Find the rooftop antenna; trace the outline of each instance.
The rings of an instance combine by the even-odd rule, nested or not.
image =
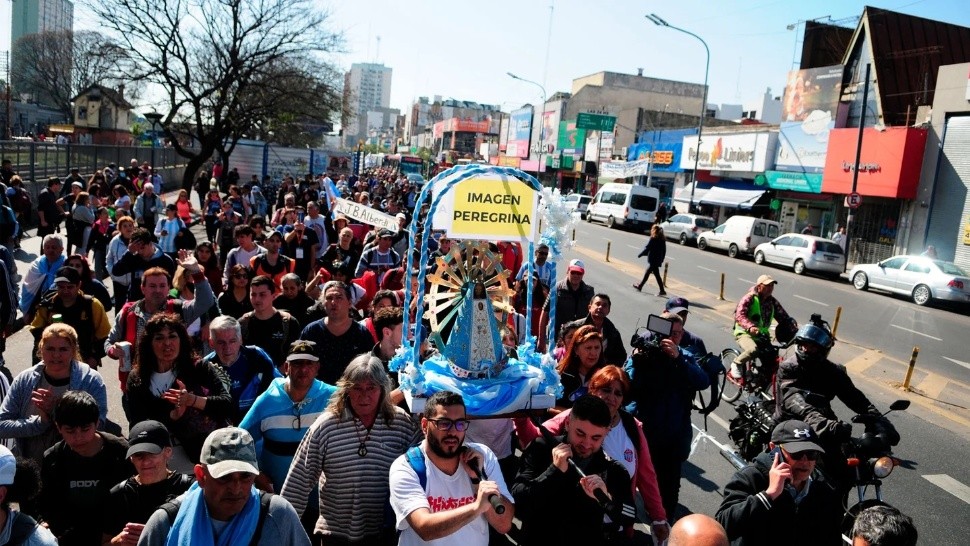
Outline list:
[[[381,36],[377,34],[376,39],[376,47],[375,62],[379,62],[380,56],[380,50]]]

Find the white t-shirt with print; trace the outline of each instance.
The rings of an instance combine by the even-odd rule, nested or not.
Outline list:
[[[416,510],[426,508],[435,513],[452,509],[475,502],[470,478],[460,466],[454,475],[449,476],[437,468],[425,455],[426,469],[426,489],[422,490],[417,474],[408,461],[406,455],[401,455],[392,465],[389,472],[390,484],[390,502],[396,516],[396,528],[402,531],[398,546],[420,546],[426,544],[436,546],[487,546],[489,539],[487,519],[481,515],[451,535],[428,542],[423,541],[408,524],[407,516]],[[512,503],[512,496],[507,487],[495,455],[488,447],[481,444],[466,442],[467,446],[472,447],[484,455],[485,473],[491,481],[495,481],[504,497]]]
[[[632,478],[635,472],[637,465],[637,453],[635,445],[626,432],[625,428],[619,423],[610,430],[603,443],[603,450],[607,456],[621,464],[628,472]]]

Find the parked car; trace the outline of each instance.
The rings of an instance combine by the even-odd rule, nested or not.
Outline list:
[[[758,245],[755,249],[754,260],[757,264],[768,263],[791,267],[795,273],[800,275],[806,272],[814,272],[837,278],[844,270],[846,257],[840,245],[832,240],[810,235],[804,235],[796,233],[786,233],[769,242]]]
[[[408,182],[413,185],[420,187],[425,183],[425,178],[421,174],[413,173],[408,173],[407,176]]]
[[[593,198],[590,196],[573,193],[564,197],[564,202],[568,210],[574,213],[578,213],[581,219],[586,219],[588,207]]]
[[[655,222],[660,200],[659,189],[652,187],[622,183],[606,183],[601,186],[596,195],[589,205],[587,211],[587,222],[601,221],[611,228],[618,226],[629,228],[635,228],[646,229]]]
[[[697,244],[699,249],[704,250],[711,248],[726,250],[731,258],[739,257],[743,254],[751,255],[759,244],[770,241],[780,235],[781,226],[778,222],[747,216],[737,215],[727,219],[724,223],[710,231],[703,232],[698,235]]]
[[[671,217],[660,225],[666,238],[676,240],[682,245],[692,244],[696,244],[698,234],[704,231],[713,230],[716,226],[715,220],[711,217],[688,213],[680,213]]]
[[[954,263],[915,255],[898,255],[873,264],[860,264],[852,268],[849,277],[856,289],[863,290],[872,288],[909,296],[918,305],[925,305],[934,299],[956,302],[970,302],[970,276],[961,268]]]

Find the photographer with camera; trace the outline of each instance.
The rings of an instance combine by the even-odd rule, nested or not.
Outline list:
[[[698,365],[695,354],[679,346],[684,333],[683,320],[677,313],[665,312],[661,316],[649,315],[646,328],[639,329],[631,341],[634,352],[625,369],[631,377],[631,412],[642,422],[657,476],[659,488],[667,518],[673,522],[678,504],[682,463],[688,458],[692,434],[690,414],[695,393],[710,386],[709,375]]]
[[[836,397],[855,413],[869,417],[878,437],[889,446],[898,444],[900,437],[892,425],[853,383],[844,366],[833,363],[827,358],[835,341],[827,324],[818,314],[812,315],[810,323],[800,327],[795,336],[796,352],[780,364],[777,379],[778,394],[775,415],[776,421],[799,419],[809,424],[818,436],[825,453],[823,457],[823,466],[829,479],[846,490],[851,479],[841,445],[852,437],[852,424],[839,420],[830,403]]]

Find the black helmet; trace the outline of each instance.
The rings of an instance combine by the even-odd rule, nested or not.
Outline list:
[[[831,334],[824,326],[820,326],[813,323],[809,323],[800,327],[795,336],[795,342],[798,346],[796,353],[799,360],[803,362],[820,361],[825,359],[834,343],[834,339]],[[818,351],[810,353],[802,349],[802,345],[808,343],[818,346]]]

